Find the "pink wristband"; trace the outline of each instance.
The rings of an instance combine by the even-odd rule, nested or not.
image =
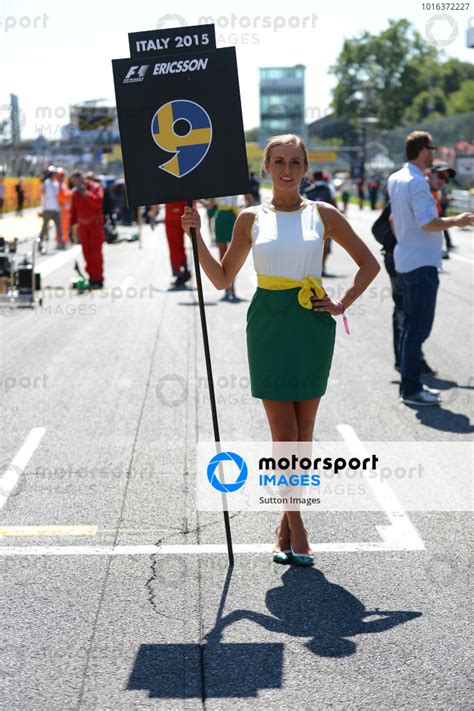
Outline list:
[[[345,308],[343,304],[339,301],[337,301],[336,304],[343,318],[343,322],[345,331],[347,335],[351,335],[349,330],[347,317],[345,315]]]

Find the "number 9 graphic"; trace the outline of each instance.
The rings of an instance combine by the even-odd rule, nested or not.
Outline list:
[[[151,131],[154,141],[159,147],[167,152],[175,154],[172,158],[159,166],[164,171],[180,178],[192,172],[202,161],[208,152],[212,139],[212,125],[209,115],[201,105],[189,100],[173,100],[161,106],[153,116],[151,124]]]

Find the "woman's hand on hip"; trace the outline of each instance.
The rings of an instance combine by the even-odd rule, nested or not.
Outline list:
[[[187,206],[184,208],[184,212],[181,219],[182,228],[189,237],[191,234],[191,228],[195,228],[198,232],[201,227],[201,219],[198,210]]]
[[[320,299],[316,297],[311,297],[312,309],[313,311],[330,313],[331,315],[336,316],[341,315],[341,310],[335,302],[332,301],[327,295]]]

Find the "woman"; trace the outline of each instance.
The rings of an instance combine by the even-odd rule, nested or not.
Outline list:
[[[298,191],[301,180],[309,166],[307,150],[301,138],[288,134],[270,139],[265,150],[263,167],[272,180],[273,192],[270,204],[250,207],[242,211],[235,223],[231,245],[220,262],[211,255],[200,234],[200,217],[196,210],[187,207],[182,219],[183,228],[189,236],[191,227],[196,228],[199,260],[205,273],[218,290],[231,283],[243,265],[251,248],[258,277],[258,287],[247,313],[247,340],[252,396],[262,399],[274,442],[312,442],[317,409],[326,388],[332,357],[335,333],[335,317],[341,315],[366,289],[380,269],[378,262],[337,209],[327,203],[304,200]],[[340,301],[331,300],[322,288],[321,277],[323,243],[330,236],[347,251],[359,268]],[[299,511],[284,511],[279,524],[273,558],[275,562],[313,565],[313,556]]]
[[[233,230],[239,210],[238,203],[239,196],[228,196],[224,197],[214,198],[209,201],[210,207],[216,206],[214,221],[215,240],[219,250],[221,262],[228,248],[232,238]],[[236,296],[235,291],[234,281],[225,287],[225,294],[222,300],[233,303],[237,303],[241,300]]]
[[[349,181],[346,180],[342,185],[341,188],[342,192],[343,214],[345,215],[347,212],[349,202],[350,198],[350,190],[351,186]]]

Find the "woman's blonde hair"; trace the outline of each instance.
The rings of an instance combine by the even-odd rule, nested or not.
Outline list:
[[[268,141],[264,151],[261,168],[261,174],[265,175],[265,170],[268,165],[270,157],[270,153],[273,148],[279,145],[294,145],[302,150],[304,158],[305,170],[308,170],[309,166],[309,158],[306,146],[302,138],[294,134],[285,134],[272,137]]]

